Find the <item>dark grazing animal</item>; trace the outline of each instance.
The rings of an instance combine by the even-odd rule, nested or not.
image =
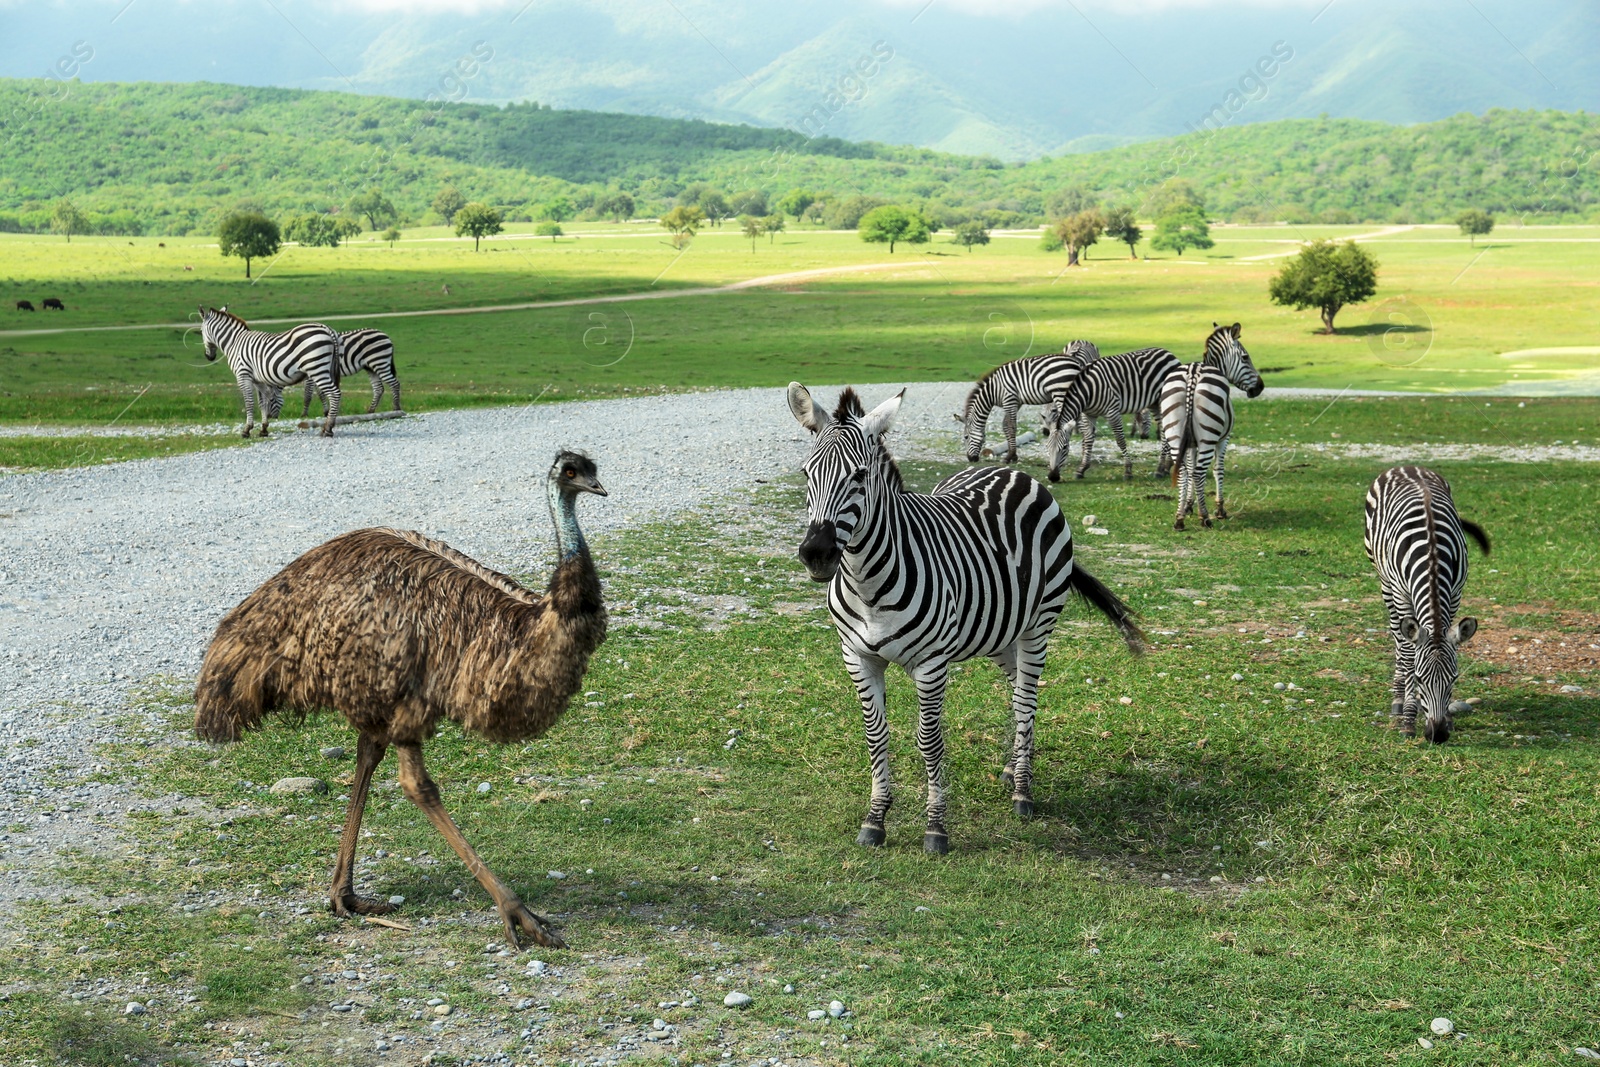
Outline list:
[[[32,312],[36,310],[30,301],[25,299],[16,301],[16,310]]]
[[[42,303],[42,307],[46,310],[56,310],[65,311],[64,303],[57,298],[45,298]]]
[[[574,510],[579,493],[607,495],[588,456],[563,450],[549,471],[546,488],[561,556],[544,597],[421,533],[379,528],[351,532],[310,550],[266,582],[222,620],[204,658],[196,688],[196,733],[207,742],[234,742],[278,708],[303,716],[319,708],[335,708],[360,734],[356,769],[330,896],[332,911],[341,916],[382,914],[392,907],[354,892],[352,867],[371,776],[391,744],[399,755],[399,783],[494,899],[513,949],[519,928],[541,946],[564,947],[563,940],[487,867],[450,818],[423,763],[421,747],[445,718],[499,743],[539,737],[557,720],[582,682],[591,653],[604,641],[607,618],[598,577]]]
[[[1391,714],[1406,736],[1414,736],[1418,711],[1425,712],[1424,737],[1435,744],[1447,741],[1451,728],[1450,695],[1458,676],[1457,649],[1477,632],[1478,621],[1469,616],[1454,621],[1467,575],[1466,534],[1488,555],[1491,546],[1483,528],[1458,516],[1447,481],[1431,469],[1403,465],[1384,472],[1371,485],[1365,499],[1364,547],[1377,569],[1395,651]]]
[[[902,391],[867,414],[853,388],[844,390],[831,417],[800,383],[790,383],[787,401],[796,420],[814,435],[814,446],[804,465],[809,525],[797,554],[813,580],[828,583],[828,604],[863,711],[872,772],[871,800],[857,840],[864,847],[886,843],[885,818],[891,803],[885,685],[887,664],[899,664],[912,678],[920,698],[917,743],[925,762],[928,790],[924,850],[946,853],[943,704],[950,666],[979,656],[994,660],[1011,682],[1015,742],[1004,770],[1017,816],[1032,816],[1033,733],[1038,684],[1052,631],[1070,592],[1076,592],[1113,621],[1137,655],[1144,638],[1127,606],[1074,561],[1070,530],[1047,486],[1008,466],[968,468],[940,482],[929,495],[906,491],[898,468],[882,440],[900,406]]]

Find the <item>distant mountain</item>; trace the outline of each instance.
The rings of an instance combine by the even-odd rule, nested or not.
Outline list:
[[[493,0],[461,10],[397,13],[353,2],[212,0],[204,6],[145,4],[39,4],[0,0],[0,75],[39,76],[79,40],[94,54],[79,66],[85,81],[215,81],[486,103],[534,100],[560,107],[799,129],[831,99],[828,135],[1017,160],[1183,134],[1235,97],[1229,125],[1328,115],[1410,125],[1493,108],[1600,110],[1600,83],[1591,66],[1600,49],[1600,25],[1591,0],[1343,0],[1297,4],[1201,3],[1118,13],[1090,0],[1038,6],[1023,15],[974,15],[943,0],[928,5],[880,0],[802,0],[787,4],[732,4],[687,0],[661,5],[612,0]],[[1288,55],[1270,78],[1251,80],[1256,63],[1275,54]],[[856,73],[863,57],[885,56],[870,77]]]

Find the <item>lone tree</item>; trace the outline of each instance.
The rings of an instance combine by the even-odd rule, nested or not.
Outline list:
[[[869,243],[889,243],[891,255],[896,243],[903,242],[913,244],[927,243],[930,239],[930,227],[927,219],[915,210],[907,210],[896,205],[884,205],[873,209],[860,218],[858,228],[861,239]]]
[[[378,189],[374,188],[353,198],[350,203],[350,210],[354,213],[365,217],[374,233],[378,230],[380,223],[387,224],[397,221],[398,213],[393,205]]]
[[[1191,204],[1183,204],[1171,208],[1157,219],[1157,230],[1150,244],[1154,249],[1175,251],[1180,257],[1186,248],[1206,249],[1213,247],[1215,242],[1209,237],[1209,227],[1202,209]]]
[[[451,224],[457,212],[468,203],[465,198],[454,186],[447,185],[436,195],[432,203],[432,209],[442,217],[447,224]]]
[[[559,223],[571,219],[575,213],[572,201],[565,197],[556,197],[542,205],[540,210],[543,218],[555,223]]]
[[[972,219],[958,225],[953,232],[953,243],[965,247],[970,253],[974,245],[987,245],[990,241],[990,233],[981,220]]]
[[[1174,177],[1169,179],[1150,193],[1145,202],[1147,217],[1159,219],[1176,208],[1185,207],[1194,207],[1203,213],[1205,208],[1203,197],[1196,191],[1188,180],[1180,177]]]
[[[680,250],[691,241],[696,234],[700,225],[705,221],[705,214],[699,207],[690,205],[679,205],[659,218],[660,224],[672,234],[672,245]]]
[[[334,230],[340,240],[347,244],[351,237],[359,235],[362,231],[361,223],[356,219],[350,216],[340,216],[331,220]]]
[[[564,231],[558,222],[550,221],[545,221],[538,224],[535,231],[536,235],[541,236],[549,236],[554,244],[557,237],[563,235]]]
[[[474,237],[474,250],[478,251],[481,238],[502,232],[502,217],[499,211],[482,202],[471,202],[462,206],[455,216],[455,232],[457,236],[469,234]]]
[[[810,191],[802,188],[793,188],[779,198],[773,206],[778,212],[795,217],[798,222],[808,208],[817,200],[816,195]]]
[[[723,219],[732,214],[732,209],[726,197],[721,191],[714,188],[707,188],[701,192],[694,204],[713,225],[720,228]]]
[[[283,239],[296,242],[303,247],[334,247],[340,243],[340,235],[333,221],[329,216],[319,213],[307,213],[292,217],[282,232]]]
[[[1269,284],[1269,295],[1273,303],[1298,310],[1313,307],[1318,308],[1327,334],[1335,333],[1334,317],[1343,306],[1364,301],[1376,293],[1378,264],[1375,258],[1352,241],[1338,242],[1318,240],[1306,247],[1282,268]]]
[[[53,205],[51,219],[51,229],[55,232],[64,234],[68,244],[74,232],[82,233],[88,226],[88,219],[69,198],[61,198]]]
[[[762,191],[757,189],[749,189],[737,193],[731,199],[731,210],[741,216],[748,215],[758,217],[763,217],[769,213],[768,199],[766,194]]]
[[[1143,229],[1137,224],[1135,209],[1129,205],[1111,208],[1105,215],[1105,236],[1127,244],[1130,250],[1130,258],[1137,259],[1136,245],[1143,239]]]
[[[1495,223],[1493,216],[1481,210],[1475,209],[1469,209],[1459,215],[1455,221],[1463,234],[1469,236],[1470,244],[1475,247],[1475,237],[1479,235],[1486,235],[1493,231]]]
[[[753,215],[746,214],[740,216],[738,220],[743,234],[751,240],[752,254],[756,249],[756,240],[764,233],[764,224],[762,219]]]
[[[223,256],[239,256],[246,261],[246,278],[251,278],[251,262],[253,258],[272,256],[278,252],[282,244],[279,226],[259,212],[236,212],[224,218],[219,226],[218,234],[220,250]]]
[[[611,217],[614,222],[620,223],[632,218],[636,206],[633,198],[625,192],[616,192],[603,198],[595,205],[595,209],[599,214]]]
[[[776,234],[785,230],[785,217],[781,214],[770,214],[761,219],[763,231],[769,236],[769,244],[773,243]]]
[[[388,242],[392,250],[395,242],[402,238],[402,232],[397,228],[391,226],[381,235],[381,239]]]
[[[1104,219],[1098,210],[1093,208],[1080,211],[1058,222],[1053,230],[1068,253],[1068,266],[1080,265],[1080,255],[1086,256],[1087,248],[1097,242],[1104,230]]]

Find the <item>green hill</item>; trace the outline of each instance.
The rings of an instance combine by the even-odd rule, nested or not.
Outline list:
[[[1042,223],[1052,196],[1079,185],[1104,202],[1139,204],[1166,180],[1181,176],[1202,193],[1212,216],[1242,221],[1295,220],[1401,222],[1440,221],[1470,207],[1549,220],[1600,217],[1600,117],[1587,113],[1494,111],[1408,127],[1353,120],[1293,120],[1247,125],[1023,164],[762,128],[521,105],[446,104],[327,92],[243,87],[206,83],[65,83],[3,78],[0,88],[0,228],[44,230],[54,201],[67,196],[105,232],[210,233],[221,214],[245,204],[275,214],[339,210],[356,194],[380,186],[409,223],[430,219],[430,200],[445,183],[504,209],[512,220],[532,219],[546,200],[565,195],[583,212],[608,188],[631,192],[641,214],[662,210],[687,183],[709,181],[731,192],[756,187],[774,195],[801,185],[827,197],[867,196],[921,203],[948,223],[982,213],[1001,225]]]

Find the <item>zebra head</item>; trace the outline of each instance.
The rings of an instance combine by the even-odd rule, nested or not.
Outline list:
[[[1463,617],[1438,634],[1415,618],[1408,615],[1400,621],[1401,636],[1415,648],[1412,683],[1415,702],[1424,714],[1423,735],[1429,742],[1442,743],[1449,738],[1451,721],[1448,709],[1453,688],[1458,676],[1457,648],[1476,633],[1478,622],[1474,617]]]
[[[1077,387],[1083,380],[1081,376],[1074,385],[1065,392],[1056,395],[1045,418],[1043,430],[1049,441],[1049,464],[1048,477],[1051,482],[1059,482],[1061,467],[1069,457],[1072,434],[1085,403],[1084,390]]]
[[[1214,322],[1214,329],[1207,339],[1205,346],[1204,365],[1216,368],[1226,377],[1231,384],[1245,391],[1247,397],[1255,398],[1264,390],[1264,385],[1252,362],[1249,354],[1240,341],[1241,324],[1236,322],[1230,326],[1222,326]]]
[[[226,342],[233,332],[232,327],[246,328],[244,321],[228,311],[226,305],[221,308],[207,308],[201,304],[199,309],[201,316],[201,328],[205,358],[209,362],[214,362],[222,353],[221,344]]]
[[[869,483],[885,465],[892,471],[893,464],[880,440],[890,427],[904,396],[904,389],[866,414],[857,394],[850,387],[844,390],[832,415],[815,404],[807,388],[795,381],[788,388],[788,404],[797,421],[814,435],[814,447],[803,465],[807,480],[806,496],[809,525],[797,553],[813,581],[826,582],[833,578],[856,532],[870,517]]]
[[[956,417],[963,422],[962,440],[964,452],[969,462],[977,462],[980,457],[985,434],[985,428],[992,401],[985,395],[987,391],[987,376],[977,383],[967,396],[962,413]]]

